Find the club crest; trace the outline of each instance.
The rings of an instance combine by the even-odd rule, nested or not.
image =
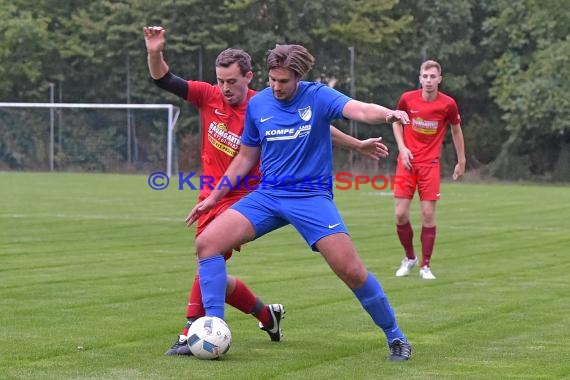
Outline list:
[[[307,121],[308,121],[311,119],[312,115],[311,107],[309,106],[307,107],[302,109],[298,109],[298,112],[302,120]]]

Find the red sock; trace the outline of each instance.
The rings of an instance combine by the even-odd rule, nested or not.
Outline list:
[[[205,311],[202,302],[202,297],[200,284],[198,275],[196,275],[190,292],[189,297],[186,315],[187,319],[196,319],[205,315]],[[187,335],[188,330],[189,326],[187,324],[183,330],[183,334]]]
[[[226,303],[232,306],[246,314],[252,314],[266,327],[271,321],[271,317],[268,310],[265,306],[242,281],[236,278],[236,287],[232,294],[226,296]]]
[[[271,317],[271,315],[267,307],[263,304],[263,306],[259,313],[254,315],[263,325],[264,326],[269,328],[273,328],[273,321]]]
[[[422,226],[421,236],[422,250],[422,261],[421,266],[430,266],[430,262],[433,251],[436,235],[436,226],[428,227]]]
[[[400,241],[405,251],[406,257],[411,260],[415,259],[416,257],[413,246],[413,230],[411,225],[409,221],[402,225],[397,225],[397,233]]]

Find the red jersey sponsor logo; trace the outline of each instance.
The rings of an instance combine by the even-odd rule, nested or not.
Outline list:
[[[424,120],[421,118],[413,118],[412,121],[412,126],[413,130],[421,134],[431,135],[435,135],[437,133],[439,122],[437,121]]]
[[[218,123],[214,121],[210,123],[208,130],[208,140],[213,147],[231,157],[235,157],[239,150],[241,140],[239,135],[231,131],[229,131],[227,125],[224,123]]]

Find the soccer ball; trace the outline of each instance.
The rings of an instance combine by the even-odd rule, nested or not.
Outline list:
[[[200,359],[215,359],[220,357],[229,350],[232,340],[231,333],[228,326],[225,321],[217,317],[210,317],[206,316],[198,319],[191,324],[187,337],[187,343],[193,355]]]

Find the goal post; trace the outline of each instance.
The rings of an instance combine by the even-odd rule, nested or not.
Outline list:
[[[165,110],[167,114],[166,123],[167,121],[166,154],[165,171],[168,176],[172,176],[174,164],[173,158],[174,152],[174,132],[177,121],[180,114],[180,108],[171,104],[129,104],[97,103],[34,103],[0,102],[0,110],[4,108],[35,109],[42,108],[50,110],[49,125],[49,165],[50,171],[54,171],[55,151],[55,120],[54,113],[63,109],[100,109],[129,110]],[[127,118],[127,123],[130,123],[130,112]],[[128,126],[129,140],[130,138],[130,126]],[[130,140],[128,143],[130,156]]]

